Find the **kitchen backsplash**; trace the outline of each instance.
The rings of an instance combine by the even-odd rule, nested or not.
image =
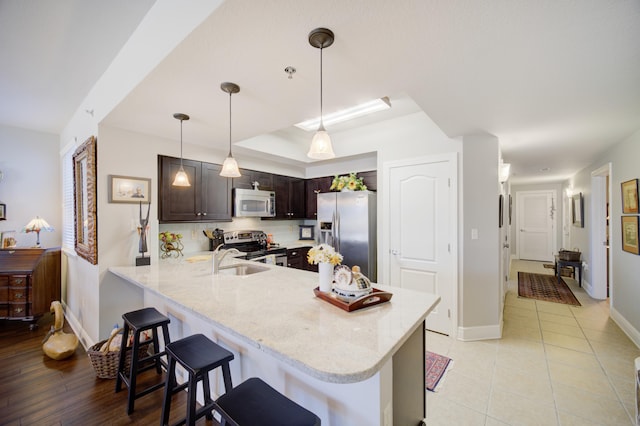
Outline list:
[[[208,238],[204,235],[203,230],[208,229],[213,230],[217,228],[227,231],[242,230],[260,230],[273,235],[274,242],[279,243],[295,241],[299,239],[299,224],[315,224],[315,221],[301,220],[262,220],[255,218],[234,218],[232,222],[208,223],[183,223],[159,224],[159,232],[163,232],[167,231],[182,234],[182,242],[184,246],[184,253],[193,253],[208,250],[209,244]]]

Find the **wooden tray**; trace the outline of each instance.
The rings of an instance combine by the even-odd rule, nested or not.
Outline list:
[[[343,301],[336,296],[335,293],[326,293],[319,291],[319,287],[313,289],[315,296],[334,305],[348,312],[350,312],[367,307],[376,305],[387,302],[392,298],[393,294],[389,292],[382,291],[378,289],[374,288],[372,293],[363,296],[350,302]]]

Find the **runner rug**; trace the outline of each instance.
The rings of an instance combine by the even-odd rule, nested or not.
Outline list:
[[[433,392],[435,388],[445,372],[447,367],[452,360],[449,358],[432,352],[426,351],[425,361],[426,367],[426,389]]]
[[[518,272],[518,295],[521,297],[571,305],[582,306],[562,278],[560,280],[554,275],[539,274],[522,272]]]

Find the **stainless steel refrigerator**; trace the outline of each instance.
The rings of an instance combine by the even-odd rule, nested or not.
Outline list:
[[[343,264],[352,267],[357,264],[361,268],[361,272],[373,282],[377,282],[377,235],[376,220],[377,214],[376,193],[368,191],[354,191],[350,192],[341,192],[319,193],[317,197],[317,208],[318,238],[320,243],[326,243],[331,245],[343,255]]]

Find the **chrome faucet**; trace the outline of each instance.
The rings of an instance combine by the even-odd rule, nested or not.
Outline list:
[[[220,249],[224,245],[220,244],[213,252],[212,263],[212,274],[218,274],[220,269],[221,262],[227,255],[232,254],[239,255],[243,253],[238,250],[234,248],[228,249]]]

